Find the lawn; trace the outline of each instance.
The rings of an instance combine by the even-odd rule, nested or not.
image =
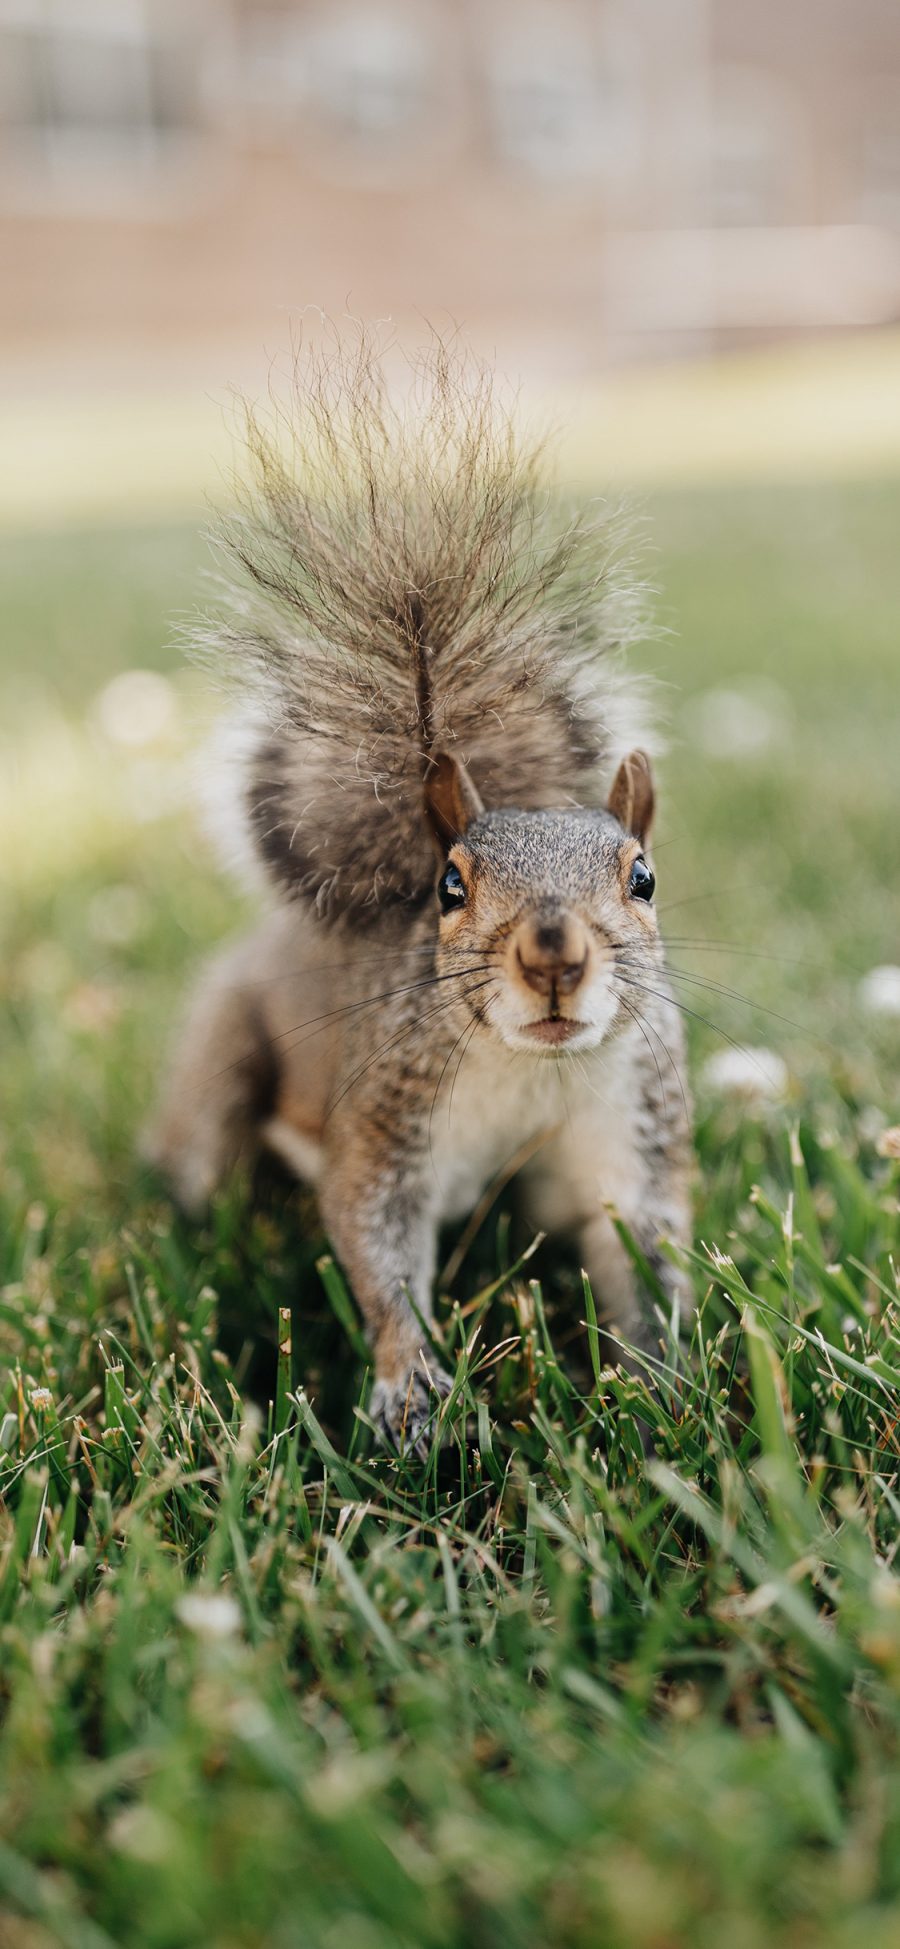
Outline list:
[[[897,1309],[900,1019],[884,965],[898,962],[900,485],[886,482],[671,490],[648,503],[649,568],[666,632],[645,650],[669,724],[656,867],[697,1094],[696,1337],[679,1375],[669,1347],[658,1392],[599,1367],[576,1267],[521,1233],[503,1198],[453,1269],[439,1323],[456,1377],[449,1446],[426,1467],[374,1451],[365,1426],[366,1366],[358,1325],[306,1195],[272,1174],[230,1187],[202,1227],[177,1222],[133,1152],[188,971],[246,910],[210,860],[185,779],[210,703],[172,645],[172,619],[197,602],[205,550],[184,528],[35,534],[0,541],[0,886],[3,1120],[0,1132],[0,1941],[5,1949],[289,1949],[722,1949],[893,1949],[900,1938],[900,1338]],[[736,1095],[719,1060],[762,1049]],[[653,1423],[654,1459],[642,1459],[639,1419]]]

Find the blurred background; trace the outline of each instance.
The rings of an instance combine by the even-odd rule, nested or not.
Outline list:
[[[645,512],[663,636],[646,650],[672,727],[659,869],[685,938],[702,932],[750,958],[713,964],[720,982],[788,1015],[805,1006],[804,1040],[718,996],[731,1042],[775,1043],[777,1093],[850,1062],[844,1093],[893,1091],[900,992],[897,893],[884,861],[896,825],[900,464],[900,15],[893,0],[556,0],[180,0],[0,0],[0,830],[10,1062],[22,1078],[16,1141],[78,1183],[113,1178],[188,961],[238,917],[237,899],[213,875],[189,807],[184,765],[204,703],[172,644],[172,619],[198,601],[206,556],[200,530],[232,464],[231,388],[262,392],[301,322],[315,311],[389,321],[401,344],[455,326],[560,427],[560,478],[577,492],[631,491]]]
[[[224,441],[217,408],[230,385],[255,387],[306,307],[394,321],[401,337],[454,322],[528,387],[585,410],[608,475],[894,461],[900,453],[896,347],[891,331],[900,317],[900,19],[891,0],[759,0],[441,0],[0,0],[0,380],[12,452],[0,489],[8,514],[152,504],[207,483]],[[710,365],[732,370],[729,397],[709,385]]]

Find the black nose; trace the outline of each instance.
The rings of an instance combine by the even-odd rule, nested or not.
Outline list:
[[[579,986],[585,975],[588,957],[588,939],[586,931],[575,915],[564,912],[552,917],[531,917],[522,923],[517,933],[516,954],[519,970],[527,985],[534,991],[542,995],[570,994]]]

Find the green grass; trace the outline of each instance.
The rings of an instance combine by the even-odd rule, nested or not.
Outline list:
[[[0,1134],[0,1937],[5,1949],[286,1945],[563,1949],[892,1949],[900,1934],[900,1337],[897,1326],[898,1170],[882,1133],[899,1121],[900,1025],[860,1009],[859,977],[897,953],[898,486],[738,490],[658,500],[651,571],[676,637],[651,647],[647,660],[673,687],[657,861],[660,895],[687,1006],[698,1080],[697,1331],[691,1357],[655,1394],[592,1366],[588,1306],[572,1269],[546,1246],[509,1277],[526,1239],[495,1211],[457,1272],[440,1320],[457,1381],[448,1449],[426,1469],[373,1451],[364,1423],[367,1378],[351,1307],[303,1193],[273,1178],[228,1189],[203,1227],[181,1225],[134,1165],[132,1144],[191,963],[243,917],[172,789],[204,709],[193,680],[177,677],[180,720],[153,746],[124,751],[105,736],[92,700],[119,668],[177,668],[167,618],[196,599],[201,546],[184,532],[33,537],[0,548],[2,1130]],[[753,755],[708,752],[696,739],[700,692],[766,678],[773,737]],[[791,1076],[785,1102],[721,1100],[702,1078],[719,1034],[778,1049]],[[642,1462],[640,1420],[653,1424],[656,1460]]]

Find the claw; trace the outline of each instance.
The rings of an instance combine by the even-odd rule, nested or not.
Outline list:
[[[376,1379],[370,1403],[370,1411],[384,1443],[402,1453],[413,1452],[420,1460],[426,1460],[434,1444],[441,1401],[447,1397],[451,1384],[449,1376],[436,1366],[423,1370],[423,1362],[395,1381]]]

